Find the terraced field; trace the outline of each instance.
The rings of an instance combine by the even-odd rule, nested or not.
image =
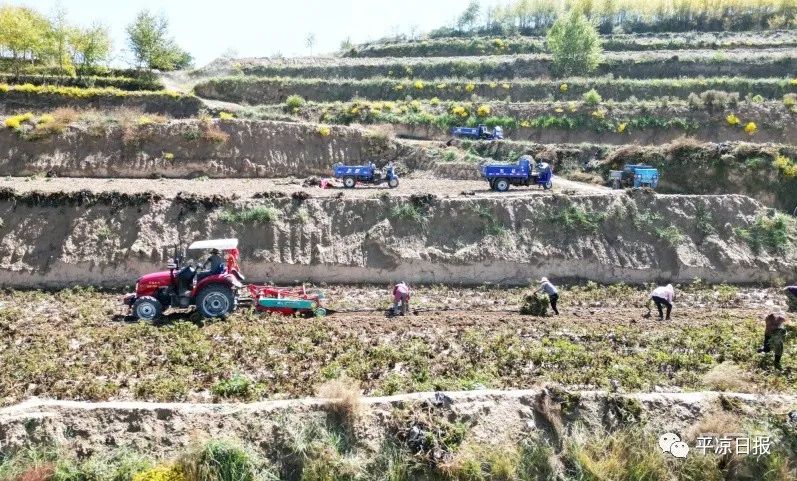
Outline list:
[[[0,75],[0,283],[0,481],[154,481],[195,472],[214,449],[247,463],[245,481],[277,479],[316,481],[391,479],[510,480],[553,479],[795,479],[795,348],[790,327],[782,370],[773,369],[771,355],[758,355],[762,314],[788,309],[780,287],[794,282],[797,264],[797,38],[795,29],[745,30],[602,34],[604,56],[592,77],[556,78],[543,36],[442,37],[369,43],[323,57],[222,59],[195,70],[157,75],[131,70],[108,70],[84,76],[56,75],[38,67]],[[242,309],[225,320],[203,322],[189,312],[174,312],[159,322],[133,322],[118,305],[119,297],[142,274],[164,268],[175,248],[198,238],[240,238],[243,271],[252,281],[321,285],[333,314],[326,319],[273,318]],[[675,429],[689,439],[719,425],[754,434],[767,429],[777,440],[776,456],[761,459],[705,455],[680,464],[656,451],[653,429]],[[553,165],[554,189],[514,187],[507,193],[491,191],[479,170],[487,162],[514,162],[525,153]],[[336,163],[361,164],[395,164],[401,177],[398,189],[322,183]],[[522,298],[545,275],[562,286],[562,317],[530,317],[517,314]],[[610,190],[609,172],[629,163],[650,163],[662,174],[659,189]],[[676,314],[671,322],[656,322],[643,314],[651,287],[676,283]],[[99,458],[122,447],[177,459],[157,467],[161,477],[132,478],[132,458]],[[389,286],[401,279],[414,285],[413,314],[388,319]],[[507,137],[500,141],[451,139],[451,126],[502,126]],[[186,453],[197,432],[214,441],[230,434],[244,439],[261,457],[213,441]],[[22,450],[32,440],[41,447],[57,443],[80,459],[62,463],[60,455]],[[31,465],[53,469],[53,476],[21,477]],[[112,466],[115,474],[93,475],[91,462]],[[766,14],[755,25],[789,25]],[[273,401],[317,394],[326,401]],[[625,458],[618,447],[643,446]],[[414,392],[477,390],[453,395]],[[57,400],[14,405],[38,396]],[[100,406],[59,401],[111,401]],[[359,401],[359,395],[399,397]],[[227,481],[219,475],[187,481]],[[348,418],[363,405],[374,411]]]

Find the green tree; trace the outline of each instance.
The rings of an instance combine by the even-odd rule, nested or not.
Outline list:
[[[562,77],[588,74],[594,71],[602,60],[602,49],[599,36],[596,28],[581,11],[574,9],[557,19],[547,34],[547,46],[552,55],[552,73],[556,76]]]
[[[84,71],[89,68],[94,67],[108,60],[112,50],[112,41],[107,27],[101,24],[96,24],[92,26],[84,29],[74,29],[70,35],[69,42],[72,48],[73,57],[72,60],[73,64],[79,66],[79,70]]]
[[[180,48],[168,34],[168,20],[162,16],[156,16],[147,10],[142,10],[136,17],[133,23],[127,27],[128,41],[130,48],[133,53],[137,66],[161,70],[173,70],[187,67],[193,62],[190,54]]]
[[[471,30],[476,24],[479,18],[480,12],[480,4],[478,0],[472,0],[457,20],[456,26],[461,30]]]
[[[0,49],[10,53],[12,60],[18,60],[43,61],[47,55],[47,37],[51,29],[51,25],[45,17],[33,10],[25,7],[1,6],[0,11]]]

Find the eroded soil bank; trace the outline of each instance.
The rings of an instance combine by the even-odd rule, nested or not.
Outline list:
[[[527,284],[529,280],[555,272],[559,278],[615,282],[691,281],[697,277],[712,283],[788,282],[795,270],[795,220],[768,210],[749,197],[657,195],[651,192],[559,194],[525,196],[440,198],[432,194],[401,197],[381,195],[363,199],[284,197],[243,200],[185,195],[169,198],[150,193],[127,195],[113,193],[18,193],[7,189],[0,200],[0,278],[5,286],[131,285],[137,276],[163,267],[177,245],[185,245],[199,238],[240,238],[244,272],[253,280],[382,283],[402,278],[411,282],[478,284],[486,283]]]

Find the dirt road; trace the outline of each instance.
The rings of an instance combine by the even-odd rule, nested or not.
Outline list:
[[[344,189],[340,182],[333,181],[332,188],[325,189],[315,186],[306,187],[302,185],[304,179],[287,178],[267,179],[146,179],[114,178],[102,179],[88,178],[6,177],[0,179],[0,188],[11,188],[21,192],[73,192],[84,190],[95,192],[114,192],[127,193],[154,192],[165,197],[174,197],[179,193],[229,196],[236,195],[241,198],[254,197],[268,192],[289,195],[303,190],[312,197],[334,197],[342,194],[348,198],[366,198],[384,195],[405,196],[416,194],[434,194],[444,197],[455,197],[468,195],[505,197],[516,196],[547,195],[551,193],[573,193],[618,192],[599,186],[571,181],[556,176],[552,191],[546,191],[539,187],[511,187],[509,193],[492,192],[485,181],[463,180],[450,180],[415,177],[401,179],[400,186],[395,189],[362,185],[352,189]]]

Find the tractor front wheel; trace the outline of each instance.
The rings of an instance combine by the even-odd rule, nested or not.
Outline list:
[[[344,176],[343,183],[344,187],[347,188],[354,188],[356,184],[356,180],[354,177],[349,176],[345,177]]]
[[[197,309],[202,316],[206,318],[213,318],[224,317],[230,314],[235,308],[235,297],[233,291],[228,287],[223,285],[215,284],[202,289],[196,297],[196,303]]]
[[[509,190],[510,183],[509,183],[508,179],[504,178],[499,178],[494,181],[495,190],[496,190],[500,192],[505,192]]]
[[[388,183],[389,188],[397,188],[399,184],[399,179],[394,177],[389,180]]]
[[[149,296],[143,296],[138,298],[137,298],[132,307],[133,315],[138,319],[152,321],[159,319],[163,313],[163,306],[156,298]]]

